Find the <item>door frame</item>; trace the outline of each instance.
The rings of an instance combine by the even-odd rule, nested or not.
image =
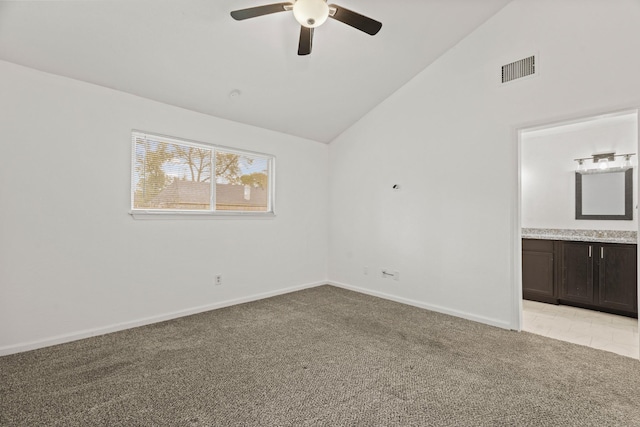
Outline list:
[[[630,107],[626,106],[606,111],[601,110],[540,121],[529,123],[524,123],[511,129],[516,141],[515,150],[516,175],[513,180],[515,189],[515,202],[513,206],[513,213],[512,222],[513,230],[512,234],[513,238],[512,244],[513,254],[512,279],[513,277],[511,320],[512,329],[518,331],[522,330],[523,297],[522,292],[522,235],[521,231],[522,213],[522,138],[523,134],[530,131],[550,128],[587,121],[599,118],[613,117],[626,114],[635,113],[637,130],[636,135],[636,178],[634,182],[637,199],[640,205],[640,160],[640,107],[634,106]],[[638,224],[636,231],[640,237],[640,224],[639,211],[636,206],[634,210]],[[638,251],[638,278],[640,278],[640,251]],[[640,307],[640,292],[638,292],[638,307]],[[640,315],[638,321],[640,326]],[[640,346],[640,339],[638,345]]]

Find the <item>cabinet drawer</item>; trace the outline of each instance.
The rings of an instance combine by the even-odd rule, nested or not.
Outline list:
[[[522,247],[523,251],[545,252],[552,253],[554,252],[554,241],[550,240],[528,239],[522,239]]]

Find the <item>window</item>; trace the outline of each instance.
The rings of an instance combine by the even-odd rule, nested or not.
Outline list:
[[[243,151],[138,132],[132,132],[132,160],[133,164],[131,194],[133,212],[158,213],[233,213],[237,214],[256,213],[273,213],[273,191],[274,157],[269,155]]]

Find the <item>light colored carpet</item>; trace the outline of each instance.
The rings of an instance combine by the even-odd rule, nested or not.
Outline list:
[[[321,287],[53,347],[0,358],[0,425],[8,426],[394,426],[640,426],[640,363],[634,359],[526,333],[512,332],[328,286]]]

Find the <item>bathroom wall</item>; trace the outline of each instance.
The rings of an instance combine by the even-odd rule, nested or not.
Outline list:
[[[637,168],[634,168],[634,220],[575,220],[575,170],[579,164],[573,159],[588,157],[596,153],[615,152],[619,154],[626,153],[637,153],[637,114],[633,113],[593,119],[577,123],[538,130],[523,132],[521,139],[522,143],[521,155],[522,177],[522,228],[533,228],[619,230],[637,231]],[[610,166],[621,166],[623,159],[618,157]],[[589,160],[584,163],[589,169],[594,167],[593,162]],[[632,163],[637,166],[637,156],[632,156]]]

